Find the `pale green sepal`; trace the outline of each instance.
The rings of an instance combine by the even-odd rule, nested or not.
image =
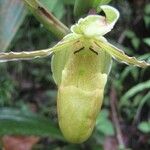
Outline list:
[[[148,63],[144,61],[140,61],[135,58],[136,57],[131,57],[127,56],[124,52],[111,44],[107,42],[103,43],[105,42],[100,41],[96,41],[96,45],[100,47],[102,49],[108,53],[114,58],[126,64],[133,65],[141,67],[145,67],[150,66],[150,63]]]
[[[104,63],[105,65],[103,67],[103,73],[106,73],[108,75],[110,73],[112,65],[112,57],[106,52],[104,56]]]
[[[64,68],[69,56],[70,48],[68,47],[69,48],[64,48],[63,51],[56,52],[53,56],[51,62],[51,66],[54,82],[55,80],[55,83],[59,86],[61,82],[62,71]]]
[[[75,44],[78,40],[80,37],[75,34],[71,33],[67,35],[66,35],[61,42],[59,42],[56,46],[62,45],[64,43],[69,43],[65,46],[60,48],[62,49],[59,51],[54,52],[54,54],[52,58],[51,65],[52,72],[55,83],[59,86],[61,82],[62,74],[62,70],[64,69],[65,65],[68,60],[70,53],[73,52],[73,51],[76,46],[76,44]]]
[[[79,22],[71,27],[71,31],[74,33],[83,35],[89,37],[91,37],[102,36],[111,31],[111,30],[115,24],[119,17],[119,13],[118,10],[113,7],[106,5],[101,6],[101,8],[104,12],[106,16],[106,17],[98,15],[90,15],[85,18],[82,18],[78,21]]]
[[[113,7],[107,5],[103,5],[99,7],[104,11],[104,12],[106,16],[106,20],[111,27],[112,25],[112,29],[113,27],[117,21],[120,15],[118,10]]]

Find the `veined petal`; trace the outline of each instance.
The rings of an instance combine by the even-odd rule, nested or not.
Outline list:
[[[104,5],[100,7],[104,12],[106,16],[106,17],[98,15],[90,15],[85,18],[82,18],[78,21],[79,22],[71,27],[71,31],[77,34],[82,34],[88,37],[92,37],[101,36],[111,31],[111,30],[115,24],[119,17],[119,13],[118,10],[113,7],[106,5]]]
[[[0,62],[14,61],[23,60],[28,60],[36,58],[49,56],[52,52],[50,49],[46,49],[44,50],[31,51],[27,52],[29,51],[17,52],[11,52],[13,51],[6,53],[0,53]]]
[[[131,65],[135,65],[141,67],[145,67],[150,66],[150,63],[148,63],[144,61],[140,61],[138,60],[134,57],[130,57],[128,56],[121,50],[109,43],[108,42],[96,41],[95,44],[102,49],[108,53],[114,58],[115,58],[120,61],[127,64]]]
[[[61,51],[62,49],[62,51],[66,48],[70,46],[70,45],[75,43],[79,40],[76,39],[68,40],[67,41],[63,39],[62,41],[61,41],[53,47],[51,48],[41,50],[31,51],[14,52],[10,51],[12,52],[4,53],[5,52],[0,53],[0,62],[14,61],[23,60],[28,60],[38,58],[46,57],[50,55],[55,52]]]

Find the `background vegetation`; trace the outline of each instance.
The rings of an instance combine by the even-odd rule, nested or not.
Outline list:
[[[104,101],[101,111],[97,119],[95,131],[90,139],[84,143],[79,145],[70,144],[64,141],[58,130],[58,124],[56,110],[56,100],[57,88],[52,78],[50,65],[51,61],[51,57],[42,59],[30,61],[25,61],[4,63],[0,63],[0,130],[1,140],[0,149],[7,143],[4,139],[4,135],[8,135],[12,134],[19,135],[40,135],[41,138],[37,140],[33,148],[36,150],[45,150],[49,149],[54,150],[83,150],[87,149],[96,150],[117,150],[117,146],[121,149],[144,150],[149,150],[150,146],[150,68],[141,69],[136,67],[128,66],[114,62],[106,87]],[[150,2],[147,0],[115,0],[110,2],[110,4],[119,10],[121,15],[119,20],[112,32],[106,35],[108,39],[117,46],[121,48],[130,55],[134,56],[150,61]],[[23,18],[16,20],[19,22],[17,33],[10,38],[11,44],[7,44],[3,49],[17,51],[40,49],[50,47],[60,40],[52,34],[40,24],[32,14],[26,10],[17,18]],[[69,27],[76,22],[79,17],[87,15],[87,13],[82,11],[77,13],[75,18],[73,13],[74,1],[60,0],[50,1],[46,0],[44,3],[52,13],[66,25]],[[0,0],[0,8],[5,1]],[[0,29],[1,35],[5,30]],[[0,24],[2,24],[2,16],[1,19]],[[6,24],[11,27],[12,24]],[[31,116],[31,112],[35,112]],[[104,2],[99,0],[98,2]]]

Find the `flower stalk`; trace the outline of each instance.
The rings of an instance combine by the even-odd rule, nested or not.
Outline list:
[[[59,39],[62,39],[66,34],[70,32],[70,30],[61,22],[50,12],[44,7],[42,5],[39,1],[33,0],[24,0],[25,3],[28,8],[32,13],[44,26],[44,27],[48,29],[48,31],[49,31]]]

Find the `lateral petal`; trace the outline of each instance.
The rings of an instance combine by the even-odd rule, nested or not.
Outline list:
[[[96,41],[95,44],[108,53],[114,58],[124,63],[129,65],[133,65],[141,67],[145,67],[150,66],[150,63],[148,63],[144,61],[137,60],[135,57],[131,57],[127,55],[121,50],[109,43],[108,42]]]

